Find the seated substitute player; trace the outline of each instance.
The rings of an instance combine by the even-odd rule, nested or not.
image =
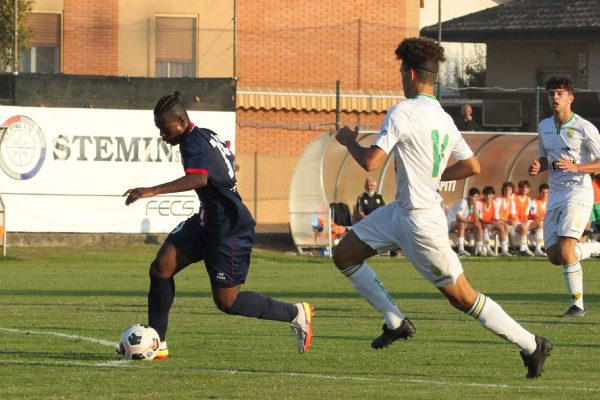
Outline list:
[[[520,239],[519,256],[535,256],[528,247],[528,234],[531,229],[537,229],[536,235],[537,233],[538,237],[541,233],[541,229],[535,226],[534,222],[530,217],[530,213],[532,206],[532,200],[529,195],[530,189],[530,183],[526,180],[521,180],[518,184],[518,192],[514,199],[516,214],[516,220],[514,224],[514,232],[519,234]]]
[[[150,267],[150,288],[148,296],[148,323],[159,333],[161,342],[157,359],[165,359],[168,355],[166,337],[169,313],[175,296],[175,285],[174,276],[189,265],[203,260],[210,279],[213,299],[218,309],[228,314],[271,320],[289,322],[298,340],[298,351],[303,354],[310,346],[312,335],[311,321],[313,309],[306,301],[294,304],[280,302],[253,291],[240,291],[241,285],[246,281],[254,237],[254,220],[242,200],[237,190],[233,155],[229,148],[229,143],[221,140],[217,134],[208,129],[200,128],[191,123],[178,91],[174,95],[163,96],[154,107],[154,118],[162,140],[172,146],[179,145],[185,174],[178,179],[152,187],[140,187],[129,189],[124,193],[128,205],[138,200],[162,194],[194,190],[202,203],[199,212],[177,226],[165,240]]]
[[[574,99],[573,85],[570,79],[563,77],[552,77],[546,82],[547,98],[553,115],[541,121],[538,126],[539,159],[531,161],[528,170],[530,175],[534,176],[543,171],[548,171],[548,184],[550,189],[546,215],[544,221],[544,240],[546,252],[549,260],[552,264],[562,266],[563,275],[571,300],[571,307],[562,315],[566,317],[585,317],[583,298],[583,272],[580,262],[594,254],[600,252],[600,242],[577,243],[582,234],[593,207],[593,189],[589,174],[600,172],[600,134],[593,124],[572,112],[571,105]]]
[[[510,240],[512,235],[514,235],[514,224],[516,220],[516,209],[514,197],[515,197],[514,190],[514,184],[509,181],[502,183],[501,192],[502,195],[499,198],[499,203],[500,207],[499,214],[500,220],[505,224],[509,238]]]
[[[549,193],[549,186],[545,182],[539,185],[537,197],[533,199],[532,206],[530,213],[530,218],[533,221],[530,228],[535,229],[536,237],[536,247],[533,253],[537,256],[546,256],[546,254],[542,248],[544,242],[543,239],[543,230],[544,218],[546,214],[547,205]]]
[[[351,282],[354,287],[384,318],[383,333],[370,344],[374,349],[382,349],[398,339],[407,339],[415,334],[415,326],[399,309],[379,278],[365,260],[380,251],[398,246],[402,248],[407,258],[421,275],[438,288],[454,307],[477,319],[484,327],[521,348],[521,355],[528,370],[527,378],[539,377],[552,346],[549,340],[529,332],[516,322],[493,300],[472,288],[464,274],[459,258],[450,246],[447,227],[439,223],[445,217],[437,191],[441,181],[457,180],[478,174],[480,170],[479,162],[448,115],[433,94],[440,61],[444,61],[443,48],[435,41],[425,38],[407,38],[396,48],[396,55],[401,61],[400,71],[406,100],[391,107],[373,144],[369,147],[363,147],[356,141],[359,129],[341,128],[335,137],[364,170],[371,171],[382,166],[391,151],[395,154],[397,193],[394,202],[378,209],[354,226],[353,230],[346,234],[334,251],[333,260],[336,266]],[[446,168],[451,154],[458,161]]]
[[[489,243],[489,232],[497,232],[500,238],[501,250],[500,256],[512,256],[508,251],[508,237],[505,223],[501,221],[499,216],[500,204],[500,199],[495,198],[495,189],[491,186],[486,186],[483,190],[483,197],[481,209],[481,216],[480,220],[483,230],[483,240],[487,247],[487,256],[493,256],[497,255],[491,247]]]
[[[481,210],[481,204],[479,201],[480,191],[476,188],[471,188],[468,193],[468,197],[460,199],[450,210],[447,216],[448,228],[449,232],[457,230],[457,252],[459,256],[470,256],[471,254],[464,249],[465,233],[470,232],[474,234],[475,238],[475,256],[483,256],[483,244],[482,240],[483,234],[482,226],[480,222]]]

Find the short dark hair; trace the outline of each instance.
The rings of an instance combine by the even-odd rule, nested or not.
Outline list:
[[[468,194],[469,197],[477,195],[481,194],[480,193],[479,189],[475,187],[469,189]]]
[[[521,188],[519,187],[523,187],[525,186],[530,187],[529,181],[527,180],[522,180],[518,182],[518,187]]]
[[[538,191],[540,191],[540,192],[545,189],[549,189],[549,185],[547,183],[543,183],[539,185],[539,187]]]
[[[432,39],[423,37],[412,37],[410,38],[405,38],[400,44],[395,51],[397,59],[402,61],[403,68],[411,68],[416,70],[418,79],[423,82],[434,82],[439,71],[439,63],[445,61],[444,48],[437,42]]]
[[[185,107],[181,101],[181,91],[175,91],[174,94],[161,97],[154,107],[154,116],[170,111],[174,114],[181,115],[187,112],[186,111]]]
[[[547,80],[546,85],[546,90],[563,89],[567,91],[572,94],[573,92],[573,83],[569,78],[561,76],[554,76]]]
[[[483,195],[495,194],[495,189],[491,186],[487,186],[483,188]]]
[[[507,187],[511,187],[511,188],[514,192],[515,187],[513,182],[507,181],[502,184],[502,190],[503,190]]]

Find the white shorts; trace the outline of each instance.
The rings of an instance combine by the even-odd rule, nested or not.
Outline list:
[[[544,219],[543,234],[545,247],[547,248],[558,243],[560,237],[568,237],[576,239],[580,239],[590,218],[592,207],[585,205],[577,203],[555,208],[547,211]]]
[[[441,207],[406,212],[401,210],[395,202],[378,208],[357,224],[353,226],[353,230],[358,237],[376,251],[385,251],[394,249],[399,247],[419,273],[426,279],[437,287],[455,283],[456,279],[463,273],[463,268],[456,253],[450,247],[446,221],[446,217]]]

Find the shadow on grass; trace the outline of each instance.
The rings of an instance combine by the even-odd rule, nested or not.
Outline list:
[[[80,298],[95,297],[147,297],[147,290],[131,290],[127,291],[117,290],[53,290],[11,289],[9,290],[0,290],[0,297],[7,296],[46,297],[76,297]],[[304,299],[308,301],[315,301],[315,299],[357,299],[361,297],[355,292],[351,291],[338,292],[290,291],[264,291],[263,294],[275,298],[291,298]],[[499,302],[508,301],[522,301],[564,303],[566,298],[556,293],[500,293],[486,292],[487,296]],[[441,293],[435,292],[389,292],[395,300],[435,300],[446,301]],[[212,292],[202,289],[197,291],[176,291],[176,297],[183,298],[212,298]],[[586,303],[600,302],[600,294],[586,294]]]

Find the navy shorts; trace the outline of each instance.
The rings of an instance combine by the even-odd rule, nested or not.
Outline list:
[[[168,236],[165,241],[192,258],[194,263],[203,260],[211,282],[218,287],[232,287],[245,282],[249,270],[250,256],[255,236],[253,227],[240,232],[232,236],[224,238],[211,238],[201,226],[198,213],[191,217],[177,226]]]

